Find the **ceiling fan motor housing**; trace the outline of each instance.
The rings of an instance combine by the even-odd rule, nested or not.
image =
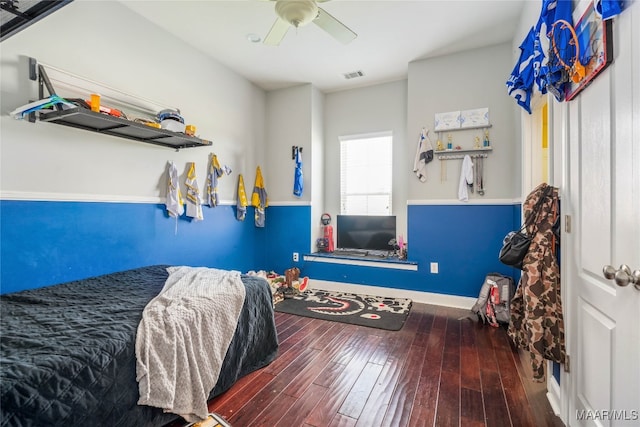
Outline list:
[[[311,0],[280,0],[276,2],[275,9],[278,16],[285,21],[297,28],[306,25],[315,19],[318,14],[318,7],[315,1]]]

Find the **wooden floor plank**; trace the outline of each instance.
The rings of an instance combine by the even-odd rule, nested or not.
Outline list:
[[[355,419],[358,419],[384,366],[370,362],[366,364],[356,382],[343,402],[338,412],[339,413]]]
[[[356,424],[357,420],[338,413],[333,419],[330,424],[329,427],[354,427]]]
[[[494,348],[498,364],[503,389],[510,391],[505,395],[513,426],[531,427],[535,427],[535,423],[533,415],[529,407],[528,400],[523,385],[516,368],[514,358],[514,353],[508,345],[503,334],[495,334],[491,337],[494,344]]]
[[[241,379],[228,391],[209,402],[209,409],[225,417],[235,427],[272,426],[295,427],[358,427],[401,426],[522,427],[561,427],[562,423],[553,413],[546,399],[544,385],[532,382],[529,363],[510,341],[504,328],[495,328],[467,319],[468,310],[414,303],[410,314],[401,331],[389,331],[306,318],[283,313],[276,313],[276,324],[280,342],[279,355],[270,365]]]
[[[278,423],[277,425],[284,426],[295,426],[302,425],[304,421],[310,413],[313,408],[326,396],[329,390],[313,384],[308,388],[304,394],[285,414]]]
[[[213,412],[217,413],[228,419],[250,402],[252,402],[256,395],[268,384],[274,381],[276,377],[274,375],[262,372],[248,385],[240,390],[243,392],[238,393],[234,393],[232,397],[225,399],[226,395],[231,391],[236,389],[235,385],[226,393],[222,395],[223,399],[220,400],[212,405],[209,405],[209,409]]]
[[[405,360],[408,352],[401,358],[392,357],[388,358],[366,403],[356,424],[359,427],[373,427],[380,426],[387,410],[400,375],[404,366]]]
[[[382,423],[383,426],[398,427],[408,425],[416,393],[418,387],[420,374],[424,363],[424,348],[412,346],[401,374],[399,378],[391,400]]]
[[[435,425],[441,427],[451,427],[459,425],[460,405],[460,377],[459,373],[447,371],[443,371],[440,378],[440,389],[438,397]]]
[[[485,418],[482,394],[480,390],[470,389],[465,387],[461,387],[460,392],[460,426],[485,426]]]
[[[443,353],[443,357],[442,370],[450,372],[459,373],[460,369],[460,321],[453,319],[448,319],[445,334],[445,341]]]
[[[467,319],[461,321],[461,340],[460,357],[461,379],[461,387],[481,392],[480,371],[480,358],[477,347],[475,337],[475,330],[479,325]]]
[[[326,342],[322,347],[318,346],[316,341],[310,348],[318,349],[319,351],[317,358],[321,361],[317,364],[315,360],[310,360],[306,366],[284,390],[283,393],[294,398],[299,398],[311,384],[315,382],[316,378],[324,371],[325,365],[322,361],[332,359],[335,355],[344,345],[348,341],[349,335],[346,333],[340,333],[332,336],[333,340]],[[328,385],[324,385],[326,388]]]
[[[368,336],[366,340],[362,342],[360,350],[351,360],[347,365],[342,373],[330,386],[330,391],[320,403],[314,409],[305,421],[307,423],[317,427],[328,426],[338,411],[344,400],[357,380],[361,372],[366,365],[371,355],[380,341],[380,338],[376,336]]]
[[[282,371],[277,373],[276,377],[256,394],[253,399],[228,418],[231,424],[235,426],[242,425],[251,425],[260,413],[275,403],[286,386],[294,379],[310,358],[312,358],[320,352],[318,349],[306,349],[292,362],[288,365]],[[284,398],[280,400],[287,400],[290,405],[292,400]]]
[[[346,367],[347,365],[331,361],[326,364],[323,369],[315,379],[314,378],[313,384],[328,387],[340,376]]]
[[[273,373],[281,370],[293,360],[297,358],[301,353],[311,346],[311,344],[326,332],[330,325],[314,319],[316,322],[307,324],[305,328],[297,331],[294,335],[290,336],[288,343],[293,345],[289,346],[284,344],[280,344],[278,358],[268,366],[264,368],[266,372]]]
[[[509,413],[505,399],[504,390],[498,373],[490,370],[481,371],[482,390],[483,400],[486,417],[486,427],[508,427],[512,426]]]

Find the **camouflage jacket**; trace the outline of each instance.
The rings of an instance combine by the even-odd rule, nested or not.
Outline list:
[[[545,377],[544,359],[564,364],[565,356],[565,343],[559,266],[554,252],[555,238],[552,227],[559,212],[558,189],[542,183],[529,194],[523,204],[523,209],[525,220],[533,214],[533,208],[540,199],[544,197],[541,207],[527,228],[527,233],[533,237],[529,250],[523,261],[523,269],[519,284],[510,307],[510,321],[508,333],[516,346],[529,351],[531,355],[534,381],[543,381]]]

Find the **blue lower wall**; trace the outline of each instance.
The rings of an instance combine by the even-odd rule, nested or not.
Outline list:
[[[476,297],[486,274],[495,271],[515,276],[518,272],[498,262],[497,256],[504,235],[518,226],[520,215],[520,205],[408,205],[408,259],[418,263],[418,272],[358,266],[304,262],[302,257],[311,247],[310,229],[312,222],[310,206],[271,206],[266,211],[266,228],[255,228],[253,218],[254,210],[249,207],[245,222],[235,220],[235,207],[226,205],[204,209],[205,221],[194,222],[184,216],[178,220],[177,232],[175,219],[168,217],[163,204],[128,203],[15,201],[3,200],[0,204],[0,291],[4,293],[50,285],[151,264],[198,265],[243,271],[256,270],[272,270],[280,273],[293,266],[300,267],[302,274],[317,279],[471,297]],[[429,267],[431,262],[439,263],[439,274],[431,274]],[[300,262],[292,261],[292,252],[300,253]]]
[[[187,217],[179,218],[176,231],[176,220],[167,216],[164,204],[127,203],[14,201],[2,200],[0,204],[0,291],[4,293],[45,286],[151,264],[198,265],[244,271],[266,267],[267,254],[258,242],[266,241],[267,230],[254,227],[252,207],[248,209],[246,220],[242,222],[235,220],[235,207],[224,205],[213,208],[204,208],[205,221],[193,222]]]
[[[311,245],[310,229],[311,223],[311,206],[272,206],[266,209],[266,241],[261,243],[266,251],[266,264],[261,268],[281,273],[288,268],[301,266],[302,255],[308,252]],[[298,252],[301,260],[296,263],[292,259],[293,252]]]
[[[408,206],[408,259],[418,263],[418,271],[408,271],[349,265],[326,264],[315,262],[307,262],[302,265],[302,273],[313,278],[331,281],[379,286],[477,298],[478,293],[486,275],[492,272],[499,272],[517,278],[517,271],[499,262],[498,257],[503,237],[510,231],[518,227],[520,220],[520,206],[511,204],[503,205],[412,205]],[[438,262],[439,274],[430,273],[430,262]]]
[[[409,205],[408,210],[409,250],[410,258],[420,264],[417,279],[423,283],[424,291],[461,296],[476,297],[487,273],[498,272],[515,278],[518,271],[501,263],[498,258],[504,235],[520,226],[520,205],[469,205]],[[430,262],[437,262],[439,266],[439,274],[429,274]]]

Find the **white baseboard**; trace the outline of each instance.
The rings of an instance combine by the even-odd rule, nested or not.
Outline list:
[[[555,415],[560,417],[560,386],[555,378],[552,374],[552,363],[548,361],[547,370],[548,373],[547,378],[547,391],[546,396]]]
[[[420,303],[437,305],[465,309],[470,309],[476,303],[476,298],[433,293],[410,290],[346,283],[321,280],[310,278],[308,284],[309,288],[330,291],[345,292],[368,295],[399,298],[408,298],[415,302]]]

